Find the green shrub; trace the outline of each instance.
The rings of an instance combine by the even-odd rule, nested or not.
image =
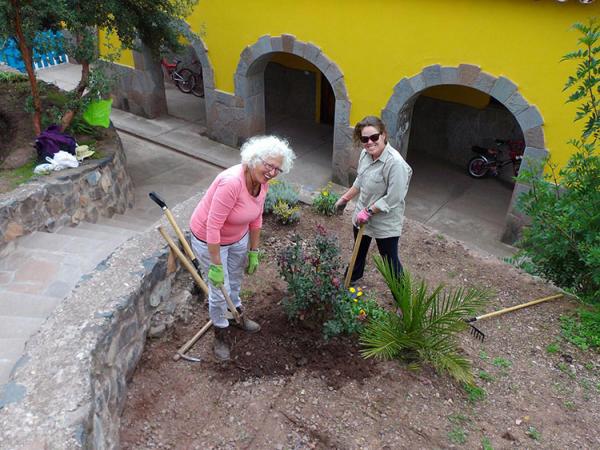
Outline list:
[[[277,180],[273,180],[269,182],[269,189],[265,200],[264,211],[267,213],[272,213],[275,207],[279,202],[283,202],[291,207],[297,205],[299,201],[297,190],[288,182]]]
[[[443,291],[444,286],[440,285],[431,290],[424,281],[415,284],[407,271],[402,275],[397,275],[388,262],[376,255],[375,263],[391,291],[397,308],[401,314],[387,313],[377,321],[369,322],[359,337],[364,348],[361,353],[366,357],[378,357],[384,359],[404,359],[416,364],[429,361],[439,372],[447,372],[456,379],[467,384],[472,384],[473,378],[470,361],[459,352],[457,334],[469,327],[463,318],[473,316],[476,310],[484,304],[489,295],[486,291],[474,288]]]
[[[28,82],[28,79],[26,75],[20,73],[0,71],[0,82],[5,83],[21,83]]]
[[[291,245],[286,247],[277,257],[280,276],[288,283],[288,294],[282,304],[289,319],[293,322],[300,322],[309,327],[322,328],[325,340],[341,334],[351,335],[359,333],[370,320],[377,321],[387,313],[378,306],[375,300],[363,294],[362,290],[353,288],[347,290],[343,287],[342,264],[340,257],[340,250],[337,239],[334,235],[330,234],[321,226],[317,226],[314,241],[305,243],[298,235],[294,237]]]
[[[548,159],[543,163],[548,169],[542,177],[537,176],[540,167],[533,167],[534,170],[522,170],[518,177],[519,182],[530,185],[530,190],[519,197],[517,206],[531,218],[531,224],[524,229],[523,236],[519,243],[523,253],[533,264],[535,272],[591,301],[600,301],[600,157],[597,151],[597,140],[600,130],[600,100],[597,95],[600,79],[597,75],[599,62],[597,56],[600,51],[600,28],[592,18],[589,25],[575,24],[575,28],[583,35],[578,41],[582,48],[568,54],[563,59],[578,62],[576,74],[569,77],[564,90],[575,89],[567,101],[579,103],[575,120],[586,119],[582,135],[582,141],[575,140],[569,141],[575,148],[575,152],[568,162],[560,171]]]
[[[277,222],[278,222],[284,225],[292,224],[298,222],[300,218],[300,206],[290,206],[284,201],[280,200],[273,209],[273,214],[275,215]]]
[[[328,185],[321,190],[313,200],[312,205],[316,212],[321,215],[330,216],[334,215],[336,212],[335,204],[340,197],[339,195],[331,191],[332,184],[328,182]]]
[[[342,293],[342,283],[340,274],[341,262],[337,238],[329,233],[321,226],[317,226],[314,242],[310,243],[305,242],[297,235],[292,240],[292,244],[286,247],[278,256],[279,273],[288,285],[288,294],[283,302],[283,306],[289,319],[293,321],[301,321],[314,326],[320,326],[332,316],[334,304],[340,301]]]

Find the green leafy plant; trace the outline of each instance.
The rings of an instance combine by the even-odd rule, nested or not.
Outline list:
[[[359,334],[367,323],[372,320],[377,321],[387,313],[379,306],[375,300],[365,295],[361,288],[350,287],[340,298],[334,305],[333,317],[324,323],[324,334],[327,339],[337,335],[344,334],[348,335]]]
[[[541,436],[541,433],[533,426],[529,426],[526,432],[527,435],[532,439],[537,441],[540,440]]]
[[[376,357],[386,359],[405,359],[415,363],[428,362],[441,372],[447,372],[456,379],[468,384],[473,382],[470,360],[460,354],[456,335],[468,327],[463,318],[472,316],[488,300],[489,292],[475,288],[444,291],[444,285],[439,285],[431,291],[423,280],[415,284],[408,272],[400,275],[395,272],[388,261],[384,261],[381,257],[375,257],[375,263],[392,293],[399,314],[387,313],[378,320],[370,322],[361,333],[360,341],[363,346],[362,353],[365,357]]]
[[[565,316],[561,316],[561,333],[564,338],[581,349],[586,350],[590,348],[600,349],[600,305],[589,308],[579,308],[574,315]]]
[[[488,372],[484,370],[479,370],[478,374],[477,374],[480,379],[486,381],[490,382],[494,381],[494,377]]]
[[[330,216],[334,215],[336,212],[335,204],[340,197],[339,195],[331,191],[332,183],[328,183],[327,186],[320,190],[313,200],[312,205],[316,212],[321,215]]]
[[[284,201],[280,200],[273,209],[273,213],[276,218],[277,222],[286,225],[297,223],[300,219],[300,206],[290,206]]]
[[[573,26],[580,34],[578,41],[579,49],[564,56],[562,60],[578,62],[576,73],[568,78],[563,90],[575,90],[566,101],[578,104],[575,121],[586,119],[580,140],[570,140],[576,151],[561,170],[548,159],[542,163],[547,169],[543,176],[538,175],[542,168],[530,164],[531,168],[521,170],[517,181],[530,186],[529,191],[520,195],[517,202],[518,207],[531,218],[531,224],[525,228],[519,244],[522,248],[522,252],[534,266],[533,271],[591,301],[600,301],[600,156],[597,151],[597,140],[600,130],[598,87],[600,83],[598,73],[600,45],[600,27],[593,18],[587,25],[578,23]]]
[[[555,342],[554,342],[550,344],[546,347],[546,349],[547,353],[551,354],[555,354],[559,352],[560,351],[560,347],[559,343]]]
[[[286,204],[290,207],[296,206],[299,201],[298,191],[288,182],[277,180],[271,180],[269,183],[269,189],[265,200],[264,209],[265,213],[273,213],[275,206],[281,202]]]

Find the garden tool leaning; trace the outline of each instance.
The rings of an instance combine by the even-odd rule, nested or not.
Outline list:
[[[354,245],[353,250],[350,261],[348,266],[344,284],[345,289],[348,289],[350,285],[352,273],[353,271],[356,259],[361,242],[364,231],[364,224],[360,224]]]
[[[200,268],[199,263],[191,247],[166,204],[158,194],[154,192],[150,192],[149,197],[160,206],[174,230],[187,256],[183,253],[165,230],[160,225],[157,230],[164,238],[171,250],[180,261],[183,266],[189,271],[197,285],[202,289],[207,297],[209,294],[208,287],[200,275]],[[177,351],[173,358],[176,361],[181,358],[190,361],[199,363],[200,359],[189,356],[185,354],[213,324],[210,319],[195,335],[182,346]],[[236,322],[242,325],[242,318],[233,303],[224,285],[221,285],[220,289],[227,303],[229,310]]]
[[[559,298],[563,296],[563,293],[554,295],[531,301],[526,303],[505,308],[497,311],[466,319],[463,319],[470,325],[470,333],[477,339],[483,342],[485,338],[485,334],[471,323],[487,318],[493,317],[540,303]]]

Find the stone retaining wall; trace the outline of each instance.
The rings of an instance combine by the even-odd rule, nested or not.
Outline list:
[[[76,224],[82,221],[96,222],[100,216],[110,217],[116,213],[122,213],[133,206],[134,201],[133,184],[126,170],[126,159],[120,139],[114,129],[110,128],[106,131],[107,137],[98,144],[98,150],[103,157],[97,160],[86,160],[78,168],[59,171],[27,183],[8,193],[0,195],[0,252],[12,241],[20,236],[36,231],[54,231],[62,226]]]
[[[0,395],[0,448],[21,449],[64,449],[81,448],[110,449],[119,447],[120,416],[126,399],[127,384],[141,356],[152,317],[159,311],[172,311],[178,308],[170,294],[177,273],[167,274],[167,249],[156,230],[152,230],[129,240],[98,266],[92,274],[82,279],[71,295],[63,301],[26,345],[26,352],[14,369],[9,382]],[[201,194],[174,208],[173,212],[179,223],[190,216]],[[162,224],[170,229],[163,219]],[[188,296],[183,303],[190,301]]]

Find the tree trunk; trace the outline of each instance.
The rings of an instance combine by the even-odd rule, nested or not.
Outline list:
[[[88,84],[90,71],[90,66],[89,61],[82,61],[82,75],[80,81],[74,91],[73,91],[77,99],[80,99],[83,95]],[[64,131],[71,123],[73,119],[77,112],[76,108],[65,112],[61,120],[61,130]]]
[[[21,11],[19,2],[16,0],[10,0],[15,12],[15,30],[19,47],[26,69],[30,83],[34,109],[33,122],[34,131],[38,136],[41,132],[41,113],[42,109],[40,96],[33,66],[32,55],[32,50],[28,47],[22,27]]]

